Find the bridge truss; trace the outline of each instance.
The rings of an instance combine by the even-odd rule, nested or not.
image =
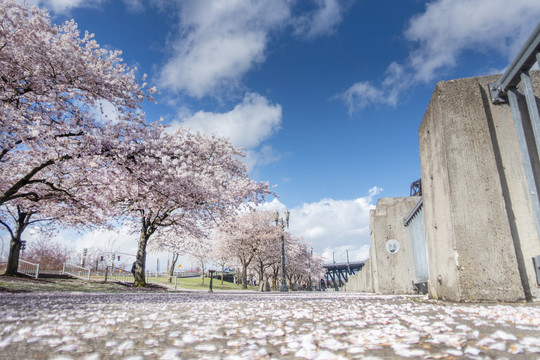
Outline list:
[[[360,261],[356,262],[340,263],[323,264],[323,267],[326,271],[325,277],[326,279],[326,286],[333,286],[337,290],[341,286],[342,286],[348,281],[348,277],[355,274],[362,269],[365,264],[365,261]]]

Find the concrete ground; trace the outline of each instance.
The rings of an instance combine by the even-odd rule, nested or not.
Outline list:
[[[396,358],[475,359],[540,359],[540,304],[459,304],[436,302],[421,297],[399,296],[381,296],[353,293],[316,292],[308,293],[246,293],[234,292],[207,294],[202,293],[126,293],[114,294],[38,293],[0,294],[0,359],[298,359],[392,359]]]

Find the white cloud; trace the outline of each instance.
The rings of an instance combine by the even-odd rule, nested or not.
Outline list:
[[[387,104],[388,100],[386,95],[383,90],[377,88],[369,82],[359,82],[354,84],[348,89],[336,97],[343,101],[347,105],[349,114],[352,115],[356,111],[373,104],[379,104],[377,103]]]
[[[135,255],[137,251],[137,246],[138,234],[133,232],[131,228],[124,226],[113,230],[103,229],[99,229],[87,232],[75,238],[71,244],[79,251],[85,248],[98,248],[106,252],[120,253],[121,252],[127,254]]]
[[[161,70],[159,78],[160,88],[172,90],[174,92],[183,92],[193,97],[201,98],[208,95],[217,96],[221,91],[238,88],[244,75],[266,60],[268,46],[272,35],[287,28],[291,23],[295,25],[295,33],[309,39],[333,32],[336,26],[342,19],[345,8],[342,0],[315,0],[315,9],[307,14],[293,14],[293,7],[297,0],[235,0],[221,1],[199,0],[188,0],[180,3],[179,31],[169,45],[171,55]]]
[[[369,254],[370,244],[349,244],[345,245],[336,247],[327,247],[322,253],[325,263],[331,263],[335,260],[336,263],[343,263],[347,261],[347,258],[351,262],[361,261],[369,258]]]
[[[317,5],[316,9],[309,13],[301,16],[295,20],[296,26],[295,32],[297,35],[305,37],[309,39],[323,35],[327,35],[335,32],[335,28],[342,20],[345,7],[343,1],[335,0],[313,0]]]
[[[510,61],[537,23],[540,16],[540,2],[536,0],[514,0],[510,3],[506,0],[437,0],[426,5],[426,12],[416,17],[412,18],[405,34],[406,39],[419,45],[410,53],[409,64],[415,74],[415,78],[420,81],[429,81],[437,76],[437,71],[442,68],[455,66],[461,53],[467,50],[476,51],[496,50]]]
[[[129,12],[142,12],[144,9],[143,1],[141,0],[123,0],[124,3]]]
[[[249,169],[253,169],[256,166],[262,166],[277,162],[284,156],[277,152],[269,145],[264,145],[259,148],[261,149],[247,150],[246,152],[246,156],[243,161]]]
[[[190,115],[188,110],[183,107],[178,115],[184,120],[171,123],[168,131],[172,133],[181,125],[189,127],[192,131],[207,134],[216,135],[229,138],[235,147],[243,147],[246,151],[246,158],[242,161],[251,169],[258,165],[266,165],[278,161],[282,156],[269,145],[263,143],[280,129],[282,118],[282,107],[278,104],[272,104],[267,98],[255,93],[248,93],[241,102],[228,112],[222,113],[200,111]]]
[[[332,261],[332,255],[335,251],[336,262],[346,261],[346,250],[349,250],[349,261],[363,260],[368,257],[370,240],[369,227],[369,211],[375,208],[374,197],[383,190],[377,187],[373,187],[366,196],[351,200],[345,200],[323,199],[319,202],[307,203],[295,208],[289,209],[291,213],[290,220],[290,232],[297,236],[303,236],[306,241],[314,246],[314,251],[324,256],[327,262]],[[263,209],[284,211],[286,206],[277,199],[273,199],[273,201],[262,205]]]
[[[268,99],[258,94],[252,93],[248,93],[240,104],[237,104],[231,111],[223,113],[219,113],[200,111],[184,119],[183,124],[187,126],[192,130],[208,134],[213,134],[230,138],[234,146],[249,148],[255,148],[279,130],[282,119],[282,109],[280,105],[270,103]],[[270,149],[263,149],[263,153],[272,156]],[[172,129],[180,125],[179,121],[172,124]]]
[[[437,0],[427,3],[425,12],[411,19],[404,33],[405,39],[412,43],[413,47],[407,59],[400,63],[392,62],[387,69],[384,79],[379,86],[365,81],[356,83],[339,96],[348,107],[350,113],[373,104],[395,105],[398,101],[412,86],[437,80],[441,74],[456,66],[460,56],[467,52],[483,52],[502,57],[509,63],[537,24],[540,17],[540,2],[536,0],[513,0],[510,6],[507,0]],[[479,75],[476,70],[471,76]]]
[[[176,91],[185,91],[189,96],[200,97],[210,94],[214,95],[218,89],[236,87],[243,75],[266,58],[265,50],[269,39],[269,33],[281,27],[290,18],[290,9],[288,0],[264,0],[255,2],[248,0],[210,1],[192,0],[182,2],[180,17],[180,37],[171,43],[172,56],[161,70],[160,79],[161,87]]]

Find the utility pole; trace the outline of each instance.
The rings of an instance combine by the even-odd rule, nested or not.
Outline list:
[[[346,250],[347,258],[347,275],[350,275],[350,269],[349,254],[348,250]]]

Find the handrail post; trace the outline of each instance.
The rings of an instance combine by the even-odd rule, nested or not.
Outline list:
[[[36,267],[36,273],[35,278],[38,279],[39,274],[40,264],[38,263]]]

